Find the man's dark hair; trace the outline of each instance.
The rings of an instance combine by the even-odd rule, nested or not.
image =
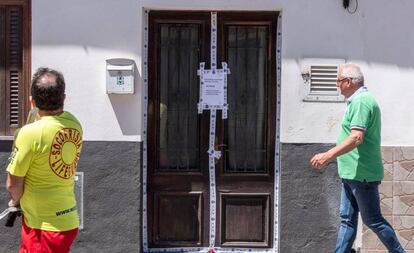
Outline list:
[[[51,111],[59,109],[63,107],[63,105],[65,94],[65,83],[63,75],[58,71],[48,68],[43,67],[39,68],[33,76],[31,87],[31,96],[39,110]]]

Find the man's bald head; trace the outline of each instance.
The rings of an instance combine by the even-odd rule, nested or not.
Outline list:
[[[65,82],[62,73],[52,69],[46,68],[39,68],[33,76],[31,90],[31,96],[39,110],[52,111],[63,108],[63,106],[65,95]]]

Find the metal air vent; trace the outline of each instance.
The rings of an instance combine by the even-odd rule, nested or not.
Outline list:
[[[345,60],[341,59],[334,59],[312,58],[306,58],[301,61],[301,73],[306,85],[306,90],[305,95],[303,100],[313,102],[317,101],[336,102],[340,102],[344,101],[344,97],[341,95],[339,90],[336,86],[337,74],[339,65],[345,63]]]
[[[339,92],[336,86],[337,74],[338,69],[338,65],[311,65],[310,70],[310,94],[321,95],[339,95]]]

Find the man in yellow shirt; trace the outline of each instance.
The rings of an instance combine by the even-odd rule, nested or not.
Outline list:
[[[79,221],[74,193],[74,176],[82,147],[82,129],[78,120],[71,114],[63,110],[63,106],[65,98],[65,84],[63,76],[60,72],[47,68],[39,68],[33,77],[31,91],[31,104],[39,109],[40,120],[22,127],[15,141],[15,146],[8,166],[7,189],[12,196],[8,206],[16,206],[20,205],[23,212],[22,233],[22,242],[19,252],[35,253],[39,252],[62,253],[68,252],[78,232]]]

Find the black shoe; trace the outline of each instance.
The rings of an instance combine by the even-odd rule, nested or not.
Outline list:
[[[355,249],[351,249],[350,253],[356,253],[356,250]]]

